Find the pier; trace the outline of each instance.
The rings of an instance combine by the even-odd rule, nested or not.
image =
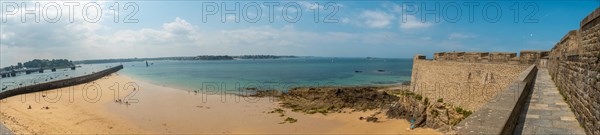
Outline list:
[[[32,85],[26,86],[21,87],[2,92],[0,94],[0,99],[2,99],[17,95],[35,92],[38,92],[48,90],[65,87],[81,84],[93,81],[123,69],[123,65],[119,65],[108,69],[102,70],[102,71],[87,75],[66,79],[49,82]]]

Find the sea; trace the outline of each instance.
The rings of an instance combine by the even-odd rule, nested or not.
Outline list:
[[[159,85],[190,91],[205,91],[214,90],[234,92],[246,89],[275,90],[286,91],[295,87],[340,86],[376,86],[397,85],[410,80],[412,65],[412,59],[381,58],[346,58],[324,57],[299,57],[295,58],[267,59],[210,60],[186,61],[165,60],[149,61],[147,67],[145,61],[141,62],[112,63],[100,64],[86,64],[75,70],[62,70],[55,72],[38,73],[1,79],[4,88],[8,83],[12,87],[21,85],[29,85],[46,81],[50,77],[54,80],[92,73],[121,64],[124,65],[124,69],[118,72],[134,79]],[[35,83],[31,81],[33,77],[43,79],[36,79]]]

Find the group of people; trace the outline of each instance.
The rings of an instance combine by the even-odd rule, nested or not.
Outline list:
[[[46,109],[46,110],[51,108],[47,107],[49,106],[44,106],[40,109]],[[30,106],[29,104],[27,109],[32,109],[31,104]]]
[[[121,99],[117,99],[116,101],[115,99],[115,103],[125,103],[125,105],[130,105],[128,101],[123,102]]]

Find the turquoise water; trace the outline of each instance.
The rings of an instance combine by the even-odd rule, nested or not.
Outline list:
[[[135,62],[123,63],[125,68],[119,72],[139,80],[150,82],[156,84],[187,90],[215,90],[236,91],[244,88],[275,89],[285,91],[290,88],[301,86],[346,86],[369,85],[386,85],[397,84],[406,81],[410,81],[412,63],[412,59],[388,59],[378,58],[374,59],[358,58],[333,58],[311,57],[303,57],[299,58],[273,59],[247,60],[200,61],[150,61],[151,65],[147,68],[144,62]],[[357,69],[362,72],[356,73]]]

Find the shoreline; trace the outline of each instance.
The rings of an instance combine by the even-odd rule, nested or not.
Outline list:
[[[383,84],[379,84],[359,85],[328,85],[318,86],[320,85],[314,86],[302,86],[290,88],[290,89],[297,88],[318,87],[333,87],[337,88],[348,87],[381,87],[389,89],[394,88],[409,88],[410,86],[411,85],[406,85],[406,83],[410,83],[410,81],[404,81],[400,82]],[[159,83],[150,81],[138,81],[140,82],[144,82],[152,85],[170,88],[173,89],[186,92],[194,92],[195,90],[191,88],[184,87]],[[274,90],[272,89],[259,89],[249,90],[254,88],[250,87],[240,87],[241,90],[233,90],[233,91],[245,93],[247,91],[257,91]],[[127,75],[121,75],[137,81],[140,80],[145,80],[141,78],[137,78],[133,76]],[[225,92],[225,94],[237,94],[241,96],[245,96],[239,93],[231,92]],[[199,92],[202,90],[198,90]],[[276,91],[280,91],[282,90],[278,90]]]
[[[0,121],[16,134],[28,134],[37,133],[44,134],[83,133],[87,134],[100,133],[136,134],[147,133],[201,133],[218,134],[260,133],[267,134],[300,133],[308,134],[315,133],[360,133],[367,134],[371,133],[384,134],[441,134],[433,129],[419,128],[412,130],[407,130],[410,124],[406,120],[382,118],[380,123],[368,123],[357,118],[375,113],[371,111],[346,113],[312,114],[297,113],[285,108],[285,117],[281,117],[277,114],[267,113],[277,108],[282,108],[276,100],[265,98],[244,98],[240,96],[229,94],[216,94],[212,95],[204,94],[198,94],[180,89],[157,85],[133,79],[131,77],[118,74],[111,74],[110,76],[91,82],[100,89],[95,90],[89,89],[93,85],[85,84],[11,97],[1,101]],[[291,117],[298,122],[281,124],[286,118]],[[101,96],[92,93],[101,91]],[[118,99],[123,99],[120,103],[114,101]],[[88,96],[76,96],[84,95],[86,91]],[[27,109],[30,104],[33,109]],[[48,106],[49,109],[39,109]],[[83,90],[86,86],[88,90]]]

